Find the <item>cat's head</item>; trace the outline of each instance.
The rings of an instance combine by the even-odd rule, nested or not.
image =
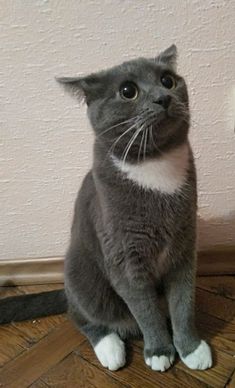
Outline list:
[[[155,58],[149,59],[141,58],[129,61],[104,71],[79,78],[59,78],[58,81],[62,83],[72,92],[74,96],[85,101],[88,107],[88,115],[98,141],[102,142],[106,150],[118,158],[133,162],[140,162],[147,158],[154,157],[169,149],[181,144],[187,137],[189,125],[189,111],[187,87],[183,78],[176,73],[176,61],[177,53],[176,46],[173,45]]]

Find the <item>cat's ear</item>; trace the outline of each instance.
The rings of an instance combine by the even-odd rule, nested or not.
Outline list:
[[[64,86],[65,90],[67,90],[73,96],[80,101],[85,102],[86,102],[88,106],[93,97],[94,98],[97,93],[97,90],[99,86],[99,77],[93,74],[85,77],[56,77],[57,82],[58,82]]]
[[[177,48],[175,44],[172,45],[164,51],[159,54],[156,59],[156,63],[157,62],[164,64],[165,64],[170,67],[175,71],[177,70]]]

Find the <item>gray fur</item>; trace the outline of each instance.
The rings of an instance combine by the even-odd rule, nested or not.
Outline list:
[[[196,259],[195,249],[197,196],[196,191],[196,177],[192,152],[188,143],[189,113],[187,88],[184,79],[175,73],[176,65],[176,47],[172,46],[156,58],[133,60],[105,71],[82,78],[59,79],[74,96],[84,98],[88,106],[88,114],[95,136],[93,167],[84,180],[76,201],[70,243],[65,262],[65,288],[71,317],[94,346],[98,343],[103,336],[114,331],[124,338],[141,332],[143,336],[145,356],[158,355],[173,355],[176,349],[184,357],[198,347],[199,340],[194,323],[194,286]],[[129,180],[114,166],[111,155],[122,159],[128,143],[140,124],[144,125],[143,132],[152,125],[153,131],[153,138],[148,134],[145,151],[141,143],[142,131],[137,137],[126,156],[125,160],[131,163],[142,163],[144,159],[160,158],[162,154],[187,142],[190,152],[190,162],[186,181],[180,190],[171,195],[141,188]],[[118,94],[120,85],[124,80],[133,81],[139,86],[140,94],[136,101],[124,101]],[[159,305],[162,291],[167,300],[173,329],[173,340],[167,330],[166,315]],[[175,77],[177,84],[176,89],[168,90],[161,85],[160,80],[162,72],[168,72]],[[153,102],[163,95],[171,96],[171,102],[166,114],[163,107]],[[135,121],[125,121],[137,116],[140,120],[134,129],[116,141]],[[159,255],[167,247],[167,254],[164,260],[159,260]]]

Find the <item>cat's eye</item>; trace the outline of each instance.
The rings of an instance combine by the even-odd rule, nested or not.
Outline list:
[[[121,97],[126,100],[134,100],[138,97],[139,91],[137,85],[134,83],[129,81],[125,81],[120,87],[119,92]]]
[[[161,78],[161,82],[164,87],[168,89],[172,89],[176,87],[176,82],[173,76],[169,74],[164,74]]]

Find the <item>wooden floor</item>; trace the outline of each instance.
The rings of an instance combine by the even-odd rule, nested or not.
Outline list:
[[[173,367],[165,373],[153,372],[145,365],[142,354],[143,343],[139,340],[127,345],[128,361],[127,366],[120,371],[112,372],[105,370],[98,362],[87,340],[74,327],[65,316],[55,316],[38,320],[0,326],[0,387],[12,387],[19,388],[30,387],[34,388],[53,387],[64,387],[69,388],[82,387],[86,388],[95,387],[103,388],[122,387],[137,387],[141,388],[156,387],[231,387],[235,387],[235,278],[228,276],[218,277],[199,277],[197,283],[197,324],[202,336],[213,346],[214,365],[212,369],[202,372],[189,370],[177,359]],[[27,286],[0,288],[0,297],[29,292],[36,292],[61,287],[61,285],[45,286]]]

